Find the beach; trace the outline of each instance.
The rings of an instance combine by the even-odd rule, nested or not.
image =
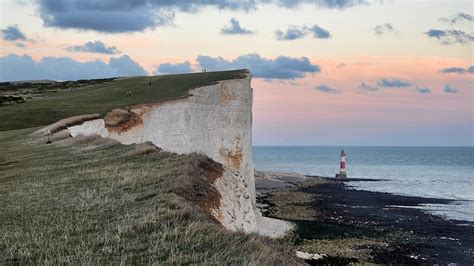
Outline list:
[[[266,173],[256,172],[256,183],[259,205],[264,215],[291,221],[296,224],[296,229],[288,237],[300,251],[322,255],[322,259],[312,262],[317,263],[336,263],[369,262],[373,263],[444,264],[452,263],[471,265],[474,260],[474,222],[449,219],[427,212],[419,207],[425,204],[451,204],[453,200],[433,198],[396,195],[395,194],[352,189],[352,184],[359,181],[355,179],[346,182],[333,179],[314,176],[305,176],[300,174]],[[367,180],[363,182],[380,182],[373,179]]]

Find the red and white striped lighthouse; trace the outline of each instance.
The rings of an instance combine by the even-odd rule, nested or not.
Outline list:
[[[343,149],[341,150],[340,159],[340,170],[339,174],[336,174],[336,178],[339,179],[347,178],[346,173],[346,158],[345,160],[346,155]]]

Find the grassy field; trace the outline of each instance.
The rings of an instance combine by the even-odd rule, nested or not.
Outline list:
[[[196,206],[199,198],[212,188],[206,180],[218,165],[200,154],[178,155],[157,151],[147,147],[133,145],[127,146],[99,138],[66,139],[47,145],[44,140],[27,137],[35,129],[24,129],[0,132],[0,211],[0,264],[28,264],[32,263],[47,264],[69,263],[74,264],[130,263],[137,264],[153,263],[174,264],[207,263],[212,264],[241,264],[256,263],[268,265],[283,264],[295,264],[292,249],[288,246],[260,236],[229,232],[214,222],[212,218]]]
[[[115,108],[137,104],[150,103],[186,95],[189,89],[213,83],[217,81],[230,79],[241,76],[244,70],[237,70],[235,71],[211,72],[161,76],[138,77],[115,80],[95,85],[80,87],[67,91],[46,94],[44,97],[28,100],[24,103],[20,104],[0,107],[0,131],[19,129],[46,125],[51,124],[61,119],[78,115],[95,113],[99,113],[103,115]],[[131,91],[133,95],[127,96],[126,91]]]
[[[253,234],[233,233],[223,228],[200,206],[217,191],[209,183],[222,166],[204,156],[195,154],[179,155],[164,152],[151,145],[121,145],[114,141],[95,137],[86,137],[55,139],[52,144],[45,144],[46,140],[29,135],[41,125],[51,124],[62,118],[83,114],[98,113],[104,114],[115,108],[133,104],[148,103],[185,95],[189,89],[222,80],[238,77],[243,71],[229,71],[156,77],[142,77],[111,81],[91,86],[53,89],[45,95],[21,104],[0,107],[0,265],[11,264],[217,264],[262,264],[266,265],[285,264],[299,264],[290,245]],[[127,97],[125,91],[132,91],[132,96]]]

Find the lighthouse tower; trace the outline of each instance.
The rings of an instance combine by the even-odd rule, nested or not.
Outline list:
[[[346,155],[343,149],[341,150],[340,159],[340,170],[339,174],[336,174],[336,179],[342,179],[347,178],[346,173],[346,162],[345,157]]]

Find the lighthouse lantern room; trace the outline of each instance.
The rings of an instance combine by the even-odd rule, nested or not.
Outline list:
[[[346,173],[346,158],[345,160],[346,155],[343,149],[341,150],[340,159],[340,171],[337,175],[336,173],[336,179],[343,179],[347,178]]]

